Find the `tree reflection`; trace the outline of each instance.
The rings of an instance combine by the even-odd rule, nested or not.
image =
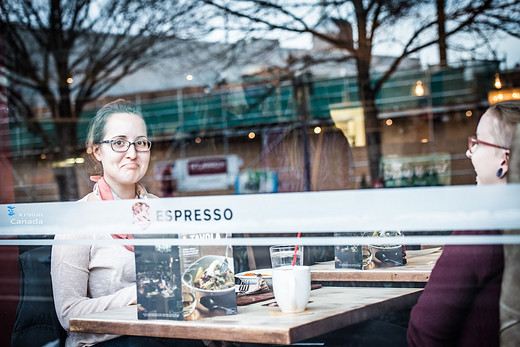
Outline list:
[[[177,52],[172,40],[183,40],[207,33],[204,15],[209,15],[209,11],[199,11],[199,1],[116,0],[112,1],[32,1],[9,0],[0,2],[1,16],[1,38],[4,44],[4,57],[7,74],[7,88],[2,88],[3,97],[8,100],[10,121],[23,124],[31,134],[36,135],[46,157],[56,162],[75,157],[84,149],[78,145],[78,120],[85,106],[97,99],[123,78],[166,57],[174,56]],[[74,200],[79,198],[74,167],[70,165],[55,165],[54,175],[58,185],[61,200]]]

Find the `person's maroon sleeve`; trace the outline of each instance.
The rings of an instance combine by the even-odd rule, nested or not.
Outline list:
[[[498,326],[498,301],[500,290],[501,269],[503,265],[502,245],[447,245],[436,264],[424,292],[415,306],[412,310],[407,335],[409,346],[437,346],[464,345],[474,339],[478,346],[487,341],[494,341],[493,333],[494,325]],[[457,234],[478,233],[474,232],[460,232]],[[477,332],[480,328],[484,329],[482,333]],[[498,329],[496,335],[498,343]]]

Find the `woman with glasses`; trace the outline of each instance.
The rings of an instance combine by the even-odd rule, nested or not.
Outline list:
[[[63,328],[68,331],[66,346],[98,345],[103,346],[125,346],[190,345],[185,341],[110,335],[75,333],[69,331],[69,318],[114,308],[135,304],[137,296],[134,251],[133,246],[111,245],[97,242],[92,244],[68,245],[53,245],[51,264],[51,275],[56,312]],[[139,110],[130,103],[123,100],[116,100],[100,109],[91,121],[87,137],[87,151],[91,156],[87,170],[95,184],[92,192],[85,196],[82,201],[116,200],[123,199],[146,199],[155,197],[147,192],[140,182],[149,167],[151,143],[148,139],[147,127]],[[111,234],[107,229],[107,234],[79,235],[56,235],[55,240],[80,239],[105,240],[134,237],[126,234]]]
[[[409,346],[499,346],[499,302],[504,262],[502,245],[446,245],[433,270],[429,281],[417,304],[412,308],[407,334]],[[520,101],[505,101],[491,106],[480,119],[475,136],[469,137],[467,154],[475,170],[477,185],[487,185],[506,184],[513,136],[520,121]],[[452,235],[482,235],[497,234],[497,231],[454,231]]]

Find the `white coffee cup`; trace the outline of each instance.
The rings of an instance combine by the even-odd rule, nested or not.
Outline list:
[[[273,268],[273,272],[272,276],[273,282],[273,289],[276,301],[283,313],[295,313],[304,311],[309,300],[311,288],[310,270],[310,266],[283,266],[281,267]]]

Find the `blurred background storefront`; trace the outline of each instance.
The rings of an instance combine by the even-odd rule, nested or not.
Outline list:
[[[15,202],[60,201],[58,184],[55,179],[55,169],[62,167],[72,167],[77,177],[79,196],[86,195],[90,183],[83,166],[86,154],[84,144],[88,122],[101,105],[117,98],[132,100],[139,105],[149,126],[153,147],[152,164],[144,182],[151,191],[161,196],[207,195],[245,193],[240,189],[239,176],[253,177],[256,172],[270,172],[270,188],[259,192],[285,192],[352,189],[372,186],[367,156],[364,123],[355,76],[333,77],[334,71],[328,71],[328,76],[305,73],[303,83],[297,83],[296,79],[271,72],[261,71],[252,75],[243,75],[236,82],[230,81],[209,90],[204,81],[186,80],[191,85],[178,88],[120,94],[115,87],[112,93],[89,105],[79,118],[73,157],[62,160],[55,159],[60,143],[46,143],[16,116],[10,118],[9,125]],[[504,71],[497,75],[498,61],[475,61],[448,67],[422,69],[416,66],[400,70],[384,85],[376,100],[379,111],[378,119],[382,133],[381,183],[386,187],[474,184],[474,173],[465,155],[468,134],[474,134],[479,117],[489,105],[488,95],[501,95],[495,84],[496,77],[511,87],[519,86],[518,71]],[[54,138],[54,123],[46,108],[36,106],[39,114],[35,122],[49,138]],[[153,80],[155,75],[148,71],[144,77]],[[259,184],[259,178],[251,178],[251,185]]]

